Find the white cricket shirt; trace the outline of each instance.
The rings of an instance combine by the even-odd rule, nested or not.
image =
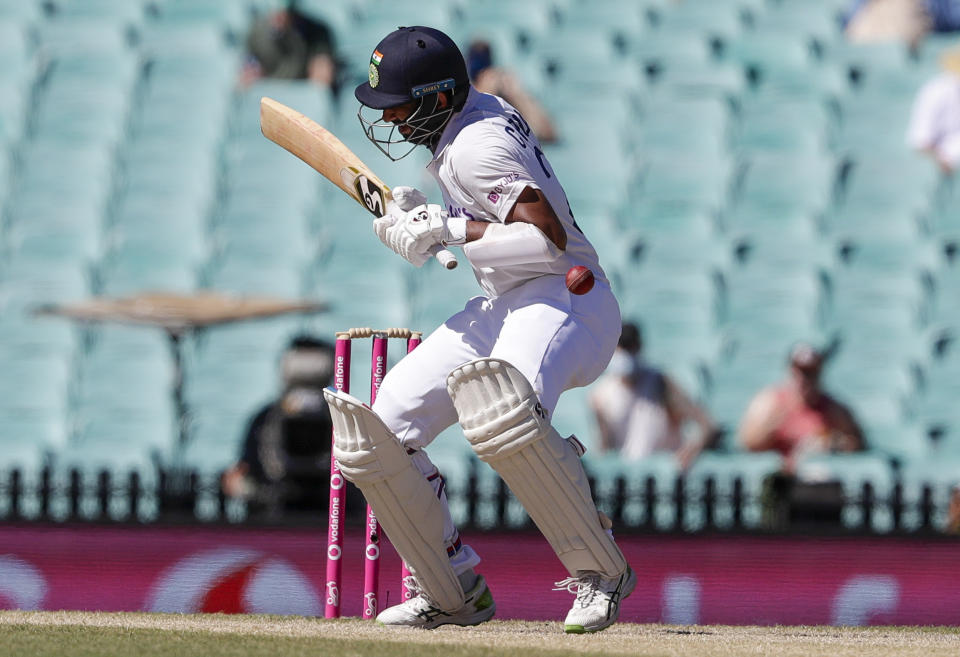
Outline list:
[[[960,166],[960,77],[949,73],[943,73],[930,80],[919,90],[914,103],[907,133],[907,144],[916,149],[933,149],[939,158],[954,167]]]
[[[521,192],[528,186],[542,190],[566,230],[567,244],[564,253],[552,262],[488,268],[480,268],[471,263],[478,282],[489,298],[497,297],[525,282],[546,275],[563,275],[576,264],[588,267],[599,281],[607,281],[595,250],[576,224],[564,191],[528,124],[513,107],[497,96],[481,93],[471,87],[464,108],[454,115],[442,134],[433,159],[426,167],[439,184],[447,211],[453,216],[465,217],[471,220],[504,223]]]

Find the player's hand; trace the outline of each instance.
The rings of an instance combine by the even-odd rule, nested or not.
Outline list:
[[[394,202],[402,211],[406,212],[410,211],[419,206],[427,203],[427,196],[422,192],[414,187],[406,186],[398,186],[393,188],[391,194]]]
[[[445,245],[459,245],[466,242],[466,218],[451,217],[444,211],[431,218],[431,228],[438,242]],[[392,194],[393,202],[400,210],[408,212],[427,203],[427,196],[418,189],[407,186],[393,187]],[[390,204],[388,204],[388,212],[396,214],[391,211]]]
[[[385,245],[417,267],[421,267],[431,256],[429,249],[440,242],[433,229],[432,225],[443,226],[442,215],[446,214],[437,204],[421,205],[406,213],[393,202],[388,206],[388,213],[382,217],[374,220],[374,228],[378,236]]]

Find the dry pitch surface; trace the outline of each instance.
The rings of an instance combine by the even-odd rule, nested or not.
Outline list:
[[[241,655],[366,657],[371,656],[510,656],[535,657],[578,655],[681,656],[685,657],[749,655],[787,657],[903,656],[954,657],[960,654],[960,628],[877,628],[680,626],[620,624],[596,635],[564,635],[558,622],[494,621],[475,628],[444,627],[434,631],[389,629],[355,619],[331,621],[298,617],[6,611],[0,613],[0,655],[61,656],[164,655],[193,656]]]

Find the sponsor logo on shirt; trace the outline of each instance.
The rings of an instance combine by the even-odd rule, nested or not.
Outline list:
[[[520,179],[520,172],[511,172],[498,180],[492,191],[486,196],[491,203],[497,203],[499,200],[506,186],[511,183],[515,182]]]
[[[454,217],[465,217],[471,220],[476,220],[476,218],[468,211],[464,208],[460,207],[455,207],[449,204],[447,209],[449,216]]]

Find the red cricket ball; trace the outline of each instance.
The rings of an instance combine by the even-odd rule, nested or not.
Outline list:
[[[595,281],[594,275],[591,270],[583,266],[575,266],[569,269],[565,277],[566,288],[572,293],[577,295],[581,295],[585,294],[591,290]]]

